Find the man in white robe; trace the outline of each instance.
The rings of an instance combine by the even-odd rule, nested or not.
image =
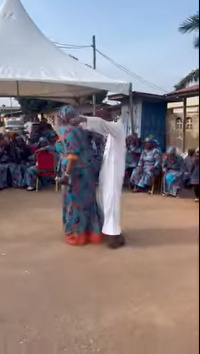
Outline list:
[[[86,123],[86,129],[100,134],[108,138],[107,139],[99,180],[98,201],[100,207],[103,213],[104,221],[102,232],[104,235],[108,236],[108,245],[112,248],[117,248],[122,246],[125,244],[125,240],[121,233],[120,220],[121,222],[121,198],[123,183],[125,172],[126,143],[125,140],[125,132],[121,121],[114,122],[105,120],[105,116],[109,117],[105,111],[102,110],[98,112],[99,117],[90,117],[80,116],[80,122]]]

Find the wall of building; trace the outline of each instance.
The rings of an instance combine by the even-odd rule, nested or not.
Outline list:
[[[142,107],[142,116],[141,135],[142,139],[143,139],[149,135],[152,135],[159,143],[163,151],[165,149],[166,141],[165,131],[166,127],[166,116],[167,106],[166,102],[161,101],[157,102],[152,102],[148,100],[149,101],[144,101]]]
[[[180,123],[183,122],[183,102],[176,102],[174,103],[170,103],[168,104],[166,124],[166,134],[167,146],[175,146],[182,150],[183,142],[183,128]],[[199,97],[187,98],[187,115],[185,131],[186,131],[185,137],[185,141],[186,151],[190,148],[195,148],[199,146]]]
[[[136,132],[137,133],[140,138],[141,136],[141,131],[142,111],[142,100],[140,99],[135,99],[133,103],[133,116],[134,132]],[[132,131],[130,113],[129,104],[125,103],[122,103],[121,112],[121,117],[124,127],[126,134],[126,136],[130,135]]]
[[[159,142],[163,150],[165,148],[166,136],[165,132],[166,122],[166,112],[167,108],[165,102],[151,102],[151,100],[145,101],[140,98],[138,98],[133,100],[133,116],[134,132],[136,132],[140,138],[144,139],[148,135],[153,135]],[[125,131],[127,136],[131,134],[132,129],[131,128],[131,121],[129,109],[129,103],[122,103],[121,112],[121,116]]]

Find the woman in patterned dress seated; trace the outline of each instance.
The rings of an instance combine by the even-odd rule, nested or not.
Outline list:
[[[179,196],[181,188],[182,188],[183,181],[184,167],[184,162],[183,158],[179,155],[178,155],[175,147],[169,147],[166,152],[165,158],[163,160],[163,170],[164,176],[163,189],[164,187],[163,194],[166,195],[170,195],[174,197],[175,197]]]
[[[130,181],[131,185],[135,187],[134,191],[138,192],[143,190],[145,191],[149,189],[152,185],[156,177],[157,176],[158,176],[161,171],[161,153],[159,149],[155,147],[153,140],[149,138],[148,137],[145,141],[145,145],[144,150],[143,150],[139,161],[138,166],[135,170],[134,168]]]

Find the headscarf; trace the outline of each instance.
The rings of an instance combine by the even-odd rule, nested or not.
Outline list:
[[[147,143],[152,143],[153,145],[153,139],[149,137],[145,138],[144,142]]]
[[[41,137],[38,142],[38,146],[42,145],[40,144],[45,144],[46,146],[49,145],[49,142],[47,138],[43,137]]]
[[[166,154],[169,155],[176,155],[176,148],[174,147],[168,147],[166,151]]]
[[[71,119],[75,117],[76,116],[76,112],[74,108],[70,106],[66,106],[62,107],[59,111],[59,115],[58,116],[60,125],[67,125]]]
[[[148,135],[147,135],[145,139],[150,139],[152,142],[155,138],[154,135],[150,134]]]
[[[158,141],[159,140],[153,139],[153,141],[155,148],[160,149],[160,145]]]

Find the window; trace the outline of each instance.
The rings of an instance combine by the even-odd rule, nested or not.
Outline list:
[[[187,119],[186,117],[186,129],[188,130],[192,130],[193,128],[193,123],[192,118],[188,117]]]
[[[176,130],[182,130],[183,126],[182,118],[178,117],[177,119],[176,117]]]

